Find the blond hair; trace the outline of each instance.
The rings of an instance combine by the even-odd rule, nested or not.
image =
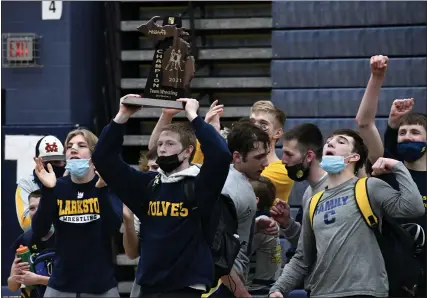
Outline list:
[[[90,131],[88,129],[82,128],[78,128],[68,133],[64,145],[67,146],[69,141],[73,138],[78,135],[82,135],[85,139],[88,144],[89,149],[91,153],[93,153],[95,146],[98,140],[98,137]]]
[[[271,114],[275,117],[276,125],[282,128],[284,127],[286,120],[286,116],[284,112],[279,109],[270,101],[265,100],[261,100],[254,103],[251,108],[251,113],[264,112]]]
[[[195,151],[196,145],[196,136],[194,130],[190,124],[189,123],[175,122],[177,123],[172,123],[167,125],[162,128],[161,132],[165,131],[169,131],[175,133],[179,136],[183,149],[190,147],[188,146],[192,146],[193,150],[190,156],[189,161],[191,162],[195,154],[196,150]]]
[[[138,163],[138,167],[141,171],[145,172],[149,170],[148,161],[151,160],[156,160],[157,158],[157,147],[154,147],[147,152],[140,151],[140,157]]]

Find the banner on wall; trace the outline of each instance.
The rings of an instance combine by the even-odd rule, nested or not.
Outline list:
[[[25,177],[31,174],[34,168],[35,163],[33,159],[35,156],[35,148],[38,141],[45,136],[41,135],[6,135],[4,142],[4,156],[5,160],[16,161],[17,165],[16,176],[16,184],[20,178]]]

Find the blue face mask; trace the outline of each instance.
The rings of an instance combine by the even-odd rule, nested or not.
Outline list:
[[[333,156],[325,155],[324,157],[323,155],[320,165],[320,167],[328,173],[331,174],[337,174],[343,171],[346,167],[343,156]]]
[[[409,162],[413,162],[417,160],[422,157],[422,156],[426,151],[426,142],[418,142],[406,141],[397,144],[397,152],[401,158],[405,161]]]
[[[90,159],[69,159],[71,160],[67,160],[66,164],[65,169],[68,170],[71,175],[80,178],[84,176],[87,172],[89,168],[89,163]]]

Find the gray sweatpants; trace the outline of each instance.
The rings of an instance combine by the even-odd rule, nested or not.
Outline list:
[[[117,287],[111,289],[103,293],[99,294],[82,293],[78,293],[62,292],[49,287],[48,286],[45,292],[44,297],[45,298],[78,298],[82,297],[87,298],[102,298],[100,297],[116,298],[120,297],[120,295]]]

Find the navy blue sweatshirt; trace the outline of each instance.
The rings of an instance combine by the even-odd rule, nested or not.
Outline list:
[[[48,286],[59,291],[77,293],[102,293],[117,286],[114,269],[112,247],[112,237],[114,232],[119,230],[122,222],[122,203],[110,193],[107,187],[101,188],[95,188],[98,177],[85,184],[72,183],[70,175],[58,179],[55,188],[42,187],[42,195],[38,209],[32,220],[32,229],[35,237],[46,235],[53,222],[55,227],[56,241],[56,262]]]
[[[384,135],[384,157],[389,158],[397,159],[403,162],[403,158],[398,154],[397,149],[398,129],[394,129],[389,126],[388,125]],[[422,196],[425,208],[427,209],[427,171],[417,171],[409,169],[408,170],[410,174],[412,178],[418,187],[419,192]],[[427,233],[427,212],[422,217],[409,219],[398,219],[398,222],[403,223],[416,223],[422,226]],[[377,177],[389,183],[389,184],[396,189],[398,189],[398,185],[395,176],[392,174],[387,174]],[[425,297],[427,296],[426,277],[425,275],[419,287],[419,291],[420,295]],[[427,272],[427,254],[426,245],[424,245],[422,253],[422,262],[424,265],[424,272]]]
[[[139,273],[136,278],[143,294],[169,292],[197,284],[210,285],[213,280],[213,263],[211,254],[200,228],[200,217],[194,216],[198,212],[190,208],[185,208],[185,200],[182,180],[174,183],[160,183],[155,196],[147,186],[157,173],[151,172],[139,172],[124,162],[120,156],[123,139],[125,125],[112,122],[103,130],[96,147],[92,159],[100,174],[112,190],[141,220],[141,231]],[[195,180],[195,196],[200,199],[198,206],[202,216],[209,213],[220,194],[228,174],[231,156],[225,141],[211,125],[205,123],[199,116],[191,121],[205,157],[204,162]],[[142,207],[142,202],[149,207],[146,213]]]

